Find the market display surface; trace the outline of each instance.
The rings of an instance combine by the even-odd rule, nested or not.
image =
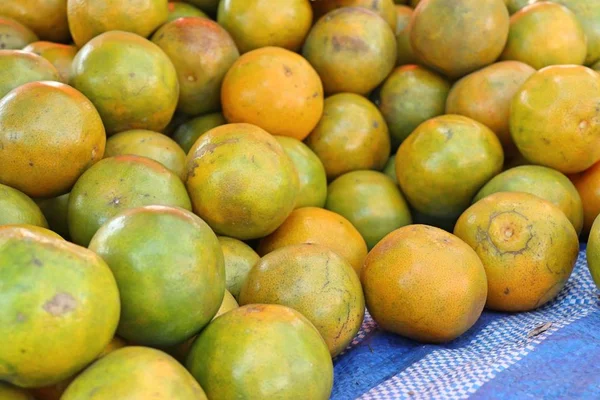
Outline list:
[[[182,0],[1,0],[0,13],[0,400],[449,399],[600,399],[600,25],[600,0]]]

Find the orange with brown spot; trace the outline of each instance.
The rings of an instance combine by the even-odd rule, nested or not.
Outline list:
[[[317,124],[323,112],[323,88],[319,76],[307,61],[299,55],[285,49],[273,47],[265,47],[245,54],[236,61],[226,74],[221,90],[223,114],[230,123],[247,123],[256,125],[274,135],[289,136],[302,141]]]
[[[6,49],[8,50],[13,49],[18,50],[22,49],[30,43],[37,41],[38,39],[34,32],[24,25],[10,18],[0,17],[0,49]]]
[[[489,196],[479,201],[465,211],[456,224],[454,233],[473,248],[482,261],[487,274],[488,290],[486,307],[494,310],[515,312],[532,310],[543,305],[553,299],[563,287],[571,274],[579,252],[579,243],[577,234],[572,224],[562,211],[551,203],[529,193],[513,192],[500,192]]]

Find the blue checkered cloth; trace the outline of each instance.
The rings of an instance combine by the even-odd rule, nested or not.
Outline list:
[[[367,400],[416,399],[600,399],[600,292],[595,286],[586,265],[585,247],[582,247],[574,272],[566,286],[554,301],[533,312],[514,314],[485,312],[473,328],[453,342],[443,345],[424,345],[380,330],[368,314],[359,333],[347,350],[335,359],[335,383],[331,400],[362,399]]]

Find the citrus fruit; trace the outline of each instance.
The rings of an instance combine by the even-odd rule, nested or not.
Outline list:
[[[325,400],[329,398],[333,383],[333,366],[327,346],[315,327],[297,311],[281,305],[248,305],[232,310],[216,319],[205,329],[201,332],[192,347],[186,363],[187,368],[204,389],[208,397],[212,399],[244,398],[251,399],[264,399],[279,398],[288,400],[303,399]]]
[[[483,124],[492,130],[498,136],[506,153],[515,153],[515,147],[510,134],[509,124],[511,100],[523,84],[535,71],[532,67],[517,61],[503,61],[491,65],[465,76],[453,85],[447,98],[446,107],[446,113],[462,115],[473,119]]]
[[[465,243],[455,236],[440,229],[424,225],[411,225],[393,231],[374,247],[366,258],[361,278],[367,306],[372,317],[382,329],[422,342],[444,342],[451,341],[465,332],[477,321],[484,307],[487,291],[485,270],[476,253]]]
[[[6,383],[0,382],[0,399],[5,400],[37,400],[29,393],[24,389],[13,386]]]
[[[505,0],[506,5],[511,15],[514,14],[523,8],[531,4],[538,2],[540,0]]]
[[[587,264],[592,277],[594,282],[599,289],[600,287],[600,222],[596,222],[600,220],[600,219],[596,218],[596,220],[592,226],[590,230],[590,234],[588,239],[586,251],[587,259]]]
[[[367,253],[367,246],[361,235],[357,230],[347,219],[336,213],[318,207],[305,207],[294,210],[281,226],[270,235],[262,239],[257,250],[258,254],[263,256],[277,249],[290,245],[308,243],[323,245],[343,257],[359,274]]]
[[[75,46],[49,42],[45,41],[36,41],[23,48],[23,51],[36,54],[50,61],[60,74],[60,78],[63,83],[69,83],[72,62],[77,52],[77,48]]]
[[[182,2],[168,2],[168,17],[166,23],[173,21],[179,18],[190,17],[198,17],[209,18],[208,15],[196,7],[190,4]]]
[[[46,228],[42,227],[38,225],[24,224],[8,224],[6,225],[0,225],[0,232],[3,231],[15,232],[17,231],[21,232],[21,236],[25,236],[29,234],[47,237],[51,239],[55,239],[64,240],[60,235]]]
[[[38,206],[33,200],[23,193],[18,190],[5,185],[0,184],[0,208],[2,211],[0,214],[0,225],[15,224],[28,224],[47,228],[48,224],[46,219]]]
[[[220,0],[186,0],[186,2],[191,4],[197,7],[203,11],[212,15],[215,15],[217,11]]]
[[[217,17],[217,22],[230,33],[241,53],[245,53],[263,47],[273,46],[295,51],[299,50],[312,24],[313,15],[309,0],[222,0],[219,5]]]
[[[326,94],[333,94],[343,92],[348,92],[366,95],[381,83],[392,70],[396,62],[396,44],[393,30],[379,15],[362,7],[344,7],[330,12],[317,21],[309,33],[304,44],[302,53],[315,69],[321,78]]]
[[[46,219],[51,230],[65,238],[69,238],[68,222],[67,217],[69,193],[57,197],[44,199],[36,199],[34,200]]]
[[[537,69],[552,65],[565,64],[583,64],[586,58],[587,46],[585,33],[576,16],[567,8],[554,2],[544,1],[529,5],[510,17],[510,31],[505,48],[501,56],[501,60],[515,60],[523,62]]]
[[[444,78],[435,73],[416,65],[409,65],[396,68],[384,82],[381,88],[379,108],[387,123],[392,141],[392,150],[396,150],[403,141],[422,123],[431,118],[444,114],[447,96],[450,90],[450,83]]]
[[[589,68],[571,65],[572,66],[550,66],[534,73],[521,87],[513,98],[510,113],[510,133],[521,154],[532,163],[547,166],[565,173],[575,173],[587,169],[600,159],[600,84],[600,75]]]
[[[590,65],[599,60],[600,60],[600,3],[594,0],[553,0],[554,2],[562,4],[575,14],[585,33],[587,41],[587,53],[585,61],[585,65]]]
[[[0,230],[0,284],[3,288],[3,312],[0,318],[0,333],[4,339],[0,343],[0,352],[3,361],[0,365],[0,380],[26,388],[44,386],[57,383],[79,371],[95,358],[110,341],[118,323],[120,307],[118,290],[113,276],[105,262],[93,252],[60,239],[21,228]]]
[[[123,399],[146,399],[153,398],[187,400],[206,400],[207,398],[202,389],[185,368],[169,355],[159,350],[138,346],[129,346],[117,350],[100,359],[78,376],[66,390],[61,400],[86,400],[90,398],[90,389],[94,388],[93,396],[94,400]]]
[[[400,191],[396,183],[383,173],[374,171],[354,171],[343,175],[334,180],[329,186],[326,207],[329,210],[339,214],[348,219],[362,235],[369,249],[373,248],[382,238],[392,231],[401,227],[412,223],[411,214],[407,203]]]
[[[205,326],[214,316],[222,303],[225,287],[225,274],[223,256],[218,240],[207,224],[189,211],[178,208],[162,206],[146,206],[123,211],[105,223],[92,238],[89,248],[105,260],[114,274],[121,297],[121,317],[117,331],[118,335],[137,344],[153,346],[171,346],[188,339]]]
[[[167,136],[160,133],[146,130],[129,130],[114,135],[109,138],[106,143],[105,158],[120,155],[134,155],[143,156],[159,162],[166,167],[183,180],[186,176],[186,155],[176,142]]]
[[[325,169],[322,162],[314,152],[304,143],[294,138],[282,136],[275,137],[293,163],[298,174],[300,185],[295,208],[312,206],[317,207],[323,207],[325,203],[327,195],[327,179]]]
[[[135,208],[147,205],[158,205],[175,206],[191,211],[191,203],[183,183],[177,176],[161,164],[153,160],[144,157],[131,155],[125,155],[107,158],[100,161],[82,175],[73,188],[69,196],[68,213],[68,225],[73,242],[82,245],[87,246],[95,233],[106,221],[123,211],[130,208]]]
[[[260,259],[257,253],[249,246],[243,242],[229,237],[219,236],[218,238],[224,256],[224,260],[226,279],[226,289],[232,294],[235,299],[239,299],[239,292],[249,272]]]
[[[168,6],[166,0],[68,0],[67,12],[70,31],[76,45],[80,48],[96,36],[109,31],[120,31],[131,32],[143,37],[147,37],[168,19]]]
[[[346,7],[361,7],[367,9],[376,13],[387,22],[392,30],[396,30],[397,26],[397,17],[394,2],[393,0],[380,0],[376,1],[368,0],[313,0],[312,5],[315,12],[315,17],[319,18],[325,14],[335,9]]]
[[[396,64],[398,66],[417,63],[416,55],[415,57],[410,40],[410,20],[412,16],[413,9],[407,6],[400,5],[396,5],[397,19],[396,27],[397,57]]]
[[[27,27],[16,21],[10,18],[7,18],[0,16],[0,49],[4,49],[11,50],[11,49],[18,50],[22,49],[30,43],[37,41],[38,39],[34,32]]]
[[[325,99],[323,116],[313,131],[307,138],[306,143],[321,160],[325,168],[328,179],[333,179],[342,174],[354,170],[369,169],[382,170],[390,154],[390,139],[386,123],[381,113],[374,104],[362,96],[351,93],[339,93]]]
[[[455,115],[444,115],[424,122],[401,144],[396,156],[396,173],[402,191],[411,205],[420,212],[433,217],[456,218],[468,207],[473,197],[486,182],[501,171],[503,164],[503,152],[499,140],[491,130],[478,122],[466,117]]]
[[[176,70],[166,54],[155,44],[135,34],[121,31],[111,31],[100,35],[89,41],[78,53],[73,62],[70,84],[79,90],[92,101],[100,113],[108,134],[131,129],[144,129],[159,131],[166,127],[174,113],[179,95],[179,87]]]
[[[266,47],[243,54],[233,65],[226,74],[221,91],[223,110],[223,114],[229,123],[248,123],[256,125],[274,135],[288,136],[303,140],[317,124],[323,112],[323,88],[318,75],[306,60],[297,54],[281,48]]]
[[[41,40],[47,40],[57,42],[64,42],[69,40],[69,29],[67,17],[67,0],[4,0],[0,2],[0,15],[14,19],[33,30]]]
[[[584,237],[586,238],[595,220],[600,213],[600,161],[588,169],[577,175],[570,177],[577,190],[581,198],[583,207],[583,213],[584,217],[583,228]]]
[[[157,30],[152,37],[152,42],[159,46],[169,57],[176,69],[180,88],[177,110],[188,115],[196,115],[217,111],[221,108],[220,99],[221,85],[226,73],[238,57],[239,53],[230,35],[220,26],[215,22],[209,19],[200,17],[189,17],[167,23]]]
[[[20,190],[31,197],[52,197],[68,192],[82,173],[103,157],[106,140],[104,128],[98,113],[90,101],[76,89],[58,82],[30,82],[15,89],[0,100],[0,178],[0,182]]]
[[[213,113],[200,116],[189,120],[179,125],[173,134],[172,137],[180,146],[184,151],[187,154],[197,139],[203,134],[216,127],[227,123],[225,119],[221,113]]]
[[[423,2],[415,9],[410,24],[410,36],[412,48],[419,59],[451,78],[458,78],[494,62],[501,53],[506,42],[509,30],[509,14],[502,0],[457,0],[450,2],[446,0],[429,0]]]
[[[487,196],[499,192],[523,192],[532,194],[552,203],[564,212],[573,225],[578,235],[581,231],[583,226],[583,211],[581,198],[577,190],[571,181],[563,174],[553,169],[541,166],[527,165],[523,165],[504,171],[487,182],[474,198],[473,202],[476,202]]]
[[[387,175],[396,185],[398,184],[395,166],[395,159],[396,155],[395,154],[391,156],[390,157],[384,168],[383,173]]]
[[[340,256],[324,246],[309,243],[282,247],[264,256],[249,273],[240,293],[240,304],[280,304],[297,310],[309,320],[316,327],[327,344],[332,358],[344,350],[357,333],[363,321],[365,305],[360,280],[350,264]]]
[[[487,308],[500,311],[526,311],[534,309],[553,299],[566,283],[574,267],[579,251],[579,244],[577,234],[571,223],[562,211],[551,203],[529,193],[509,192],[503,192],[490,195],[471,206],[459,219],[453,232],[472,247],[478,254],[486,270],[488,286]]]
[[[223,299],[220,307],[217,312],[214,316],[212,320],[234,309],[239,307],[239,306],[236,300],[231,293],[227,290],[225,290]]]
[[[188,178],[186,184],[192,201],[194,212],[206,221],[217,234],[244,240],[263,237],[274,231],[285,219],[294,208],[299,187],[298,177],[294,165],[274,137],[259,127],[249,124],[228,124],[213,129],[201,136],[196,142],[188,154],[187,161]]]
[[[53,65],[47,60],[37,55],[22,51],[16,50],[0,50],[0,68],[3,72],[0,76],[0,99],[14,89],[26,83],[37,81],[59,81],[60,77],[59,73]]]

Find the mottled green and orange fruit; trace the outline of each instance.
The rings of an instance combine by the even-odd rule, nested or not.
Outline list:
[[[459,219],[453,232],[472,247],[482,261],[486,271],[488,286],[488,294],[486,307],[493,310],[515,312],[532,310],[545,304],[554,298],[564,286],[571,274],[579,253],[579,243],[577,234],[572,224],[562,211],[551,203],[529,193],[515,192],[503,192],[490,195],[471,206]]]
[[[511,137],[509,128],[510,106],[512,99],[523,84],[531,75],[535,73],[535,69],[526,64],[516,61],[503,61],[491,65],[464,77],[453,85],[446,102],[446,113],[462,115],[473,119],[483,124],[492,130],[498,136],[507,156],[516,153],[516,149]]]
[[[473,199],[474,203],[492,194],[499,192],[523,192],[532,194],[552,203],[563,211],[572,224],[578,234],[581,232],[583,225],[583,210],[581,198],[576,188],[570,180],[563,174],[553,169],[541,166],[525,165],[513,168],[505,171],[496,176],[486,183]]]
[[[590,234],[588,239],[586,251],[587,261],[588,268],[595,284],[600,290],[600,223],[597,217],[590,230]]]
[[[382,172],[388,176],[397,186],[398,184],[396,170],[395,165],[395,161],[396,155],[394,154],[390,156]]]
[[[31,234],[40,236],[48,237],[51,239],[55,239],[64,240],[62,236],[54,232],[49,229],[42,227],[38,225],[24,224],[9,224],[5,225],[0,225],[0,231],[17,231],[22,232],[23,235]]]
[[[39,388],[31,389],[31,393],[35,394],[35,400],[60,400],[63,394],[71,383],[79,374],[76,374],[56,384]],[[122,339],[115,336],[111,341],[97,357],[96,360],[118,349],[126,346],[126,342]]]
[[[179,87],[176,70],[169,58],[157,45],[133,33],[118,31],[111,31],[102,34],[89,41],[78,53],[73,61],[70,84],[79,90],[90,99],[100,113],[108,134],[134,129],[144,129],[159,131],[166,127],[173,116],[179,96]],[[105,60],[112,60],[108,64]],[[107,80],[108,75],[111,79]]]
[[[584,220],[583,225],[582,238],[585,239],[588,235],[595,220],[600,213],[600,161],[591,167],[579,174],[570,175],[569,177],[577,189],[582,200]]]
[[[13,187],[32,197],[53,197],[68,192],[82,173],[103,157],[106,140],[105,132],[100,116],[92,104],[82,93],[63,83],[47,82],[31,82],[17,88],[0,100],[0,142],[4,145],[0,146],[0,183]]]
[[[173,21],[164,25],[155,32],[152,37],[152,42],[159,46],[168,56],[173,63],[177,72],[180,90],[177,110],[188,115],[198,115],[218,111],[221,107],[221,85],[228,70],[239,57],[239,53],[233,40],[227,31],[218,24],[210,19],[199,17],[190,17]]]
[[[56,197],[41,199],[33,199],[45,217],[51,230],[56,233],[65,238],[69,238],[70,234],[68,228],[68,222],[67,217],[69,193]]]
[[[90,398],[90,388],[96,388],[93,396],[94,400],[125,399],[145,399],[153,397],[157,398],[185,400],[207,400],[205,393],[199,385],[185,368],[169,355],[159,350],[138,346],[128,346],[112,352],[96,362],[77,377],[64,393],[60,400],[86,400]]]
[[[275,136],[277,140],[293,163],[298,174],[300,185],[295,208],[308,207],[308,206],[323,207],[327,197],[327,178],[325,168],[317,155],[304,143],[294,138],[282,136]]]
[[[540,0],[504,0],[510,14],[512,15],[514,14],[523,8],[534,3],[538,2]]]
[[[505,48],[500,58],[504,60],[514,60],[523,62],[537,69],[552,65],[566,64],[583,64],[586,58],[587,48],[586,35],[576,16],[567,7],[548,1],[543,1],[527,6],[510,17],[510,31]]]
[[[57,383],[76,373],[96,358],[113,337],[119,318],[120,311],[119,292],[114,278],[105,262],[93,252],[57,238],[20,227],[8,227],[0,231],[0,284],[3,288],[3,312],[0,318],[0,333],[4,339],[0,343],[0,352],[3,361],[0,365],[0,380],[25,388],[45,386]]]
[[[249,272],[260,259],[260,256],[249,246],[245,243],[239,240],[219,235],[218,239],[223,253],[226,279],[226,289],[237,301],[242,286],[246,279]]]
[[[301,140],[305,139],[321,118],[323,111],[323,87],[319,76],[307,61],[299,55],[288,50],[275,47],[266,47],[243,54],[226,74],[221,91],[223,114],[229,123],[247,123],[256,125],[274,135],[289,136]]]
[[[313,0],[311,3],[315,13],[315,17],[318,18],[335,9],[346,7],[361,7],[367,9],[376,13],[388,23],[391,29],[395,31],[397,27],[397,23],[395,11],[395,4],[393,0],[323,0]]]
[[[315,128],[307,138],[306,143],[322,162],[325,168],[328,179],[333,179],[347,172],[366,169],[382,170],[389,156],[391,147],[389,134],[387,125],[381,113],[374,104],[362,96],[351,93],[340,93],[330,96],[325,100],[323,116]]]
[[[451,78],[458,78],[494,62],[502,52],[509,32],[509,15],[505,5],[502,0],[457,0],[450,2],[446,0],[428,0],[421,3],[415,10],[410,23],[410,35],[412,48],[419,59]]]
[[[379,108],[387,123],[389,129],[392,145],[392,150],[395,151],[406,138],[422,123],[431,118],[444,114],[447,97],[451,87],[449,82],[441,76],[423,67],[415,65],[407,65],[395,69],[385,81],[382,86],[379,96]]]
[[[361,276],[367,307],[372,317],[382,329],[419,341],[437,343],[450,341],[461,335],[474,325],[481,314],[485,304],[487,293],[487,287],[485,270],[476,253],[465,243],[454,235],[434,227],[423,225],[411,225],[393,231],[371,250],[366,260]]]
[[[143,37],[147,37],[166,21],[169,13],[167,0],[69,0],[67,4],[68,21],[71,34],[76,45],[80,48],[95,37],[109,31],[117,31],[130,32]]]
[[[395,33],[397,45],[397,56],[396,65],[399,66],[418,63],[418,61],[412,49],[412,46],[410,40],[410,20],[414,11],[411,7],[402,5],[396,5],[397,20]]]
[[[366,95],[378,86],[387,76],[391,71],[396,63],[397,53],[394,31],[379,15],[363,7],[344,7],[330,12],[317,21],[308,35],[303,47],[302,54],[313,66],[321,78],[326,95],[344,92]]]
[[[217,12],[220,0],[185,0],[186,2],[191,4],[197,7],[206,13],[210,14],[211,16],[215,16]]]
[[[218,126],[226,124],[227,122],[221,113],[211,113],[194,118],[187,121],[178,126],[172,136],[173,140],[177,142],[184,151],[187,154],[196,141],[201,135]]]
[[[337,213],[317,207],[307,207],[294,210],[281,226],[270,235],[262,239],[257,250],[258,254],[263,256],[275,250],[289,245],[309,243],[322,245],[332,250],[349,262],[357,273],[360,273],[364,260],[367,254],[367,246],[361,235],[351,222]]]
[[[0,382],[0,399],[5,400],[40,400],[33,397],[33,395],[26,390],[6,383]]]
[[[2,73],[0,76],[0,99],[14,89],[26,83],[37,81],[60,81],[60,76],[58,70],[46,59],[37,55],[18,50],[0,50],[0,69]]]
[[[187,368],[200,384],[210,399],[249,398],[263,399],[276,398],[295,400],[299,399],[329,400],[333,384],[333,364],[327,346],[317,330],[302,314],[288,307],[277,305],[256,304],[244,306],[233,310],[216,319],[204,330],[200,333],[193,345],[186,363]]]
[[[0,16],[0,50],[18,50],[22,49],[30,43],[37,41],[38,39],[34,32],[24,25],[13,19]]]
[[[363,320],[365,304],[359,277],[348,262],[336,253],[324,246],[309,243],[282,247],[264,256],[249,273],[240,293],[240,304],[278,304],[292,308],[304,315],[318,330],[327,344],[333,358],[346,348],[359,330]]]
[[[573,65],[565,66],[560,65],[547,67],[533,74],[521,87],[513,97],[510,114],[510,132],[519,152],[532,163],[547,166],[568,174],[580,172],[590,167],[600,159],[600,84],[600,74],[586,67]]]
[[[326,208],[348,219],[357,229],[365,240],[369,249],[373,248],[381,239],[394,230],[412,223],[411,214],[407,203],[395,182],[388,178],[384,173],[373,171],[353,171],[339,177],[329,184]]]
[[[121,155],[136,155],[146,157],[159,162],[166,167],[183,180],[185,180],[186,174],[186,154],[175,141],[167,136],[160,133],[146,130],[129,130],[114,135],[109,138],[106,143],[105,158]]]
[[[306,36],[311,28],[313,20],[313,14],[309,0],[222,0],[219,4],[217,22],[231,34],[241,54],[260,48],[272,46],[284,48],[293,51],[298,51],[302,45]]]
[[[179,177],[158,162],[145,157],[130,155],[123,155],[103,159],[83,174],[73,188],[69,196],[68,213],[68,221],[69,229],[73,242],[86,247],[98,229],[111,218],[123,211],[130,208],[135,208],[147,205],[162,205],[178,207],[191,211],[191,202],[184,185]]]
[[[48,228],[48,223],[42,212],[36,203],[25,194],[14,188],[0,184],[0,210],[3,210],[0,214],[0,225],[17,224],[25,224]]]
[[[40,40],[44,40],[64,43],[68,42],[70,37],[67,16],[67,0],[4,0],[0,2],[0,15],[16,20],[22,24],[33,30]]]
[[[298,175],[292,162],[276,139],[263,129],[251,124],[228,124],[213,129],[201,136],[196,142],[188,154],[187,161],[188,176],[186,183],[193,205],[194,212],[207,222],[217,234],[228,236],[243,240],[261,238],[273,232],[287,217],[294,208],[299,188]]]
[[[396,155],[396,173],[402,191],[411,205],[420,212],[429,216],[451,219],[458,217],[470,204],[473,197],[483,185],[502,170],[504,160],[502,147],[497,137],[491,130],[480,123],[466,117],[457,115],[444,115],[424,122],[402,143]]]
[[[587,41],[587,53],[585,61],[585,65],[590,65],[600,60],[600,2],[593,0],[553,0],[554,2],[562,4],[575,14],[585,33]]]
[[[119,289],[121,301],[121,315],[117,332],[120,337],[137,344],[158,347],[172,346],[187,340],[209,323],[221,305],[225,289],[225,274],[223,254],[216,236],[205,222],[189,211],[180,208],[152,205],[123,211],[105,223],[92,238],[89,248],[105,260],[114,274]]]
[[[72,45],[68,45],[44,41],[36,41],[23,48],[23,51],[34,53],[50,61],[60,74],[61,80],[64,83],[68,83],[70,78],[71,68],[73,60],[77,52],[77,48]]]
[[[196,17],[209,18],[209,16],[204,12],[191,4],[186,3],[182,2],[168,2],[168,15],[166,23],[173,21],[179,18],[192,17]]]

